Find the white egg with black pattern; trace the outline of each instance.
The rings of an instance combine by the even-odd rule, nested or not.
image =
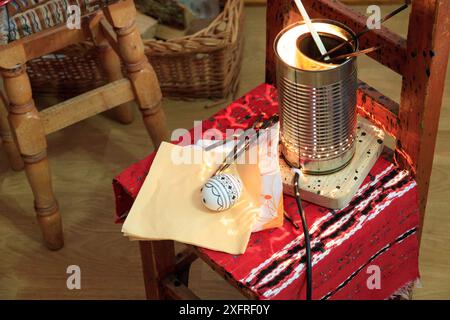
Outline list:
[[[202,202],[206,207],[212,211],[219,212],[227,210],[233,206],[240,198],[242,194],[242,189],[243,189],[241,180],[234,175],[225,173],[214,176],[206,182],[201,191],[202,195]]]

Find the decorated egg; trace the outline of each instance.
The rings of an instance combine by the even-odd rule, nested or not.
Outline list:
[[[237,177],[231,174],[220,174],[211,178],[206,182],[201,191],[202,193],[202,203],[210,210],[218,212],[226,210],[232,207],[239,199],[242,193],[242,184],[241,180]]]

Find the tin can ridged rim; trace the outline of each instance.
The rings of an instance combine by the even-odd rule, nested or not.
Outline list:
[[[295,70],[299,72],[312,73],[324,73],[337,70],[344,67],[349,64],[350,64],[356,60],[356,57],[352,57],[339,65],[335,65],[336,67],[330,69],[320,70],[311,70],[301,69],[297,67],[287,64],[280,56],[277,49],[277,45],[279,40],[284,34],[287,31],[296,26],[305,24],[305,21],[299,21],[286,27],[279,32],[273,44],[273,49],[275,53],[277,60],[283,64],[287,67]],[[353,38],[354,47],[354,51],[357,51],[359,48],[359,42],[354,31],[345,25],[339,22],[333,20],[327,19],[310,19],[313,24],[316,22],[321,23],[326,23],[337,26],[341,28],[350,34]]]

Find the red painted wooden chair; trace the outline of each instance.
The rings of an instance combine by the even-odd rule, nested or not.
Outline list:
[[[447,65],[450,46],[450,2],[446,0],[413,1],[407,40],[384,28],[369,32],[361,38],[361,49],[380,45],[382,50],[369,56],[403,76],[401,101],[399,105],[361,82],[358,92],[358,112],[397,139],[395,154],[381,157],[361,186],[358,194],[347,208],[335,212],[310,204],[305,205],[310,231],[318,241],[313,249],[313,258],[316,262],[313,271],[313,299],[368,299],[383,299],[391,297],[402,285],[406,285],[418,276],[418,243],[425,210]],[[246,254],[235,256],[192,247],[175,257],[173,241],[140,241],[147,297],[152,299],[173,298],[197,298],[188,288],[189,265],[198,256],[246,296],[255,299],[296,299],[305,297],[302,246],[302,235],[285,222],[284,227],[252,234]],[[267,21],[267,45],[266,84],[259,87],[204,123],[205,130],[212,126],[221,127],[242,121],[242,110],[251,117],[263,111],[269,114],[277,111],[276,89],[269,85],[274,83],[275,71],[273,44],[275,37],[283,27],[300,18],[291,0],[268,0]],[[131,205],[154,158],[150,157],[131,167],[116,178],[115,187],[119,215],[125,213]],[[352,11],[336,0],[302,0],[313,17],[326,17],[346,24],[358,33],[366,26],[366,17]],[[363,270],[373,262],[383,269],[384,290],[368,292],[365,286],[367,275]],[[296,212],[292,198],[284,197],[286,211]],[[334,224],[345,215],[348,226],[343,232]],[[349,241],[341,240],[348,235]]]

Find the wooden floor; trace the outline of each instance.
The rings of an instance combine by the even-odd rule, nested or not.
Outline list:
[[[128,241],[120,234],[120,226],[113,224],[114,200],[111,185],[112,178],[123,169],[151,152],[150,143],[140,119],[128,126],[120,125],[102,115],[90,119],[49,136],[49,152],[54,184],[64,220],[66,246],[59,252],[50,252],[43,247],[33,213],[33,200],[23,172],[16,173],[9,171],[4,154],[0,151],[0,299],[144,299],[144,290],[137,244]],[[447,145],[450,138],[450,81],[447,81],[446,92],[440,125],[421,251],[420,262],[423,288],[415,289],[414,299],[450,299],[450,187],[450,150]],[[244,93],[263,82],[265,46],[264,8],[254,7],[246,9],[246,47],[240,93]],[[220,299],[238,299],[242,297],[203,263],[196,260],[191,271],[192,289],[203,298]],[[202,119],[218,111],[221,106],[211,109],[202,108],[208,101],[187,102],[179,101],[165,101],[170,128],[192,127],[193,121]],[[399,98],[401,78],[367,59],[360,59],[360,77],[383,92],[388,92],[395,100]],[[81,290],[70,291],[66,287],[66,270],[69,265],[78,265],[81,269]],[[406,34],[408,13],[404,13],[388,24],[402,34]],[[383,7],[384,13],[394,7]]]

